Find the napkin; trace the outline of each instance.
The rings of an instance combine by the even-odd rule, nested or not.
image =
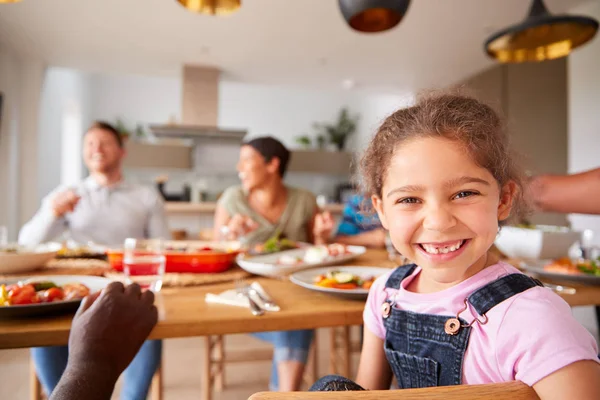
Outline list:
[[[239,295],[235,289],[230,289],[218,294],[208,293],[205,296],[205,301],[208,303],[221,304],[249,308],[249,301],[245,296]],[[266,309],[261,299],[257,296],[252,296],[252,298],[263,310],[273,312],[279,311],[280,307]],[[262,287],[257,282],[253,282],[252,287],[264,296],[266,293]]]

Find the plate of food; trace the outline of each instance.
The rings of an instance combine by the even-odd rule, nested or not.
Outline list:
[[[230,268],[233,264],[237,255],[241,252],[241,247],[240,243],[235,241],[225,242],[193,241],[167,241],[165,244],[166,272],[187,273],[215,273],[222,272]],[[123,249],[110,249],[107,252],[109,262],[112,268],[119,272],[123,270]]]
[[[334,267],[319,268],[295,272],[289,277],[293,283],[311,290],[332,294],[346,298],[364,300],[367,296],[370,288],[375,279],[384,274],[390,272],[390,268],[360,266],[338,266]]]
[[[0,318],[7,318],[37,316],[68,312],[73,312],[77,309],[82,298],[105,288],[112,281],[107,278],[87,276],[64,276],[57,275],[53,276],[38,276],[25,279],[0,282]]]
[[[61,243],[48,243],[35,246],[25,246],[13,244],[0,247],[0,274],[11,274],[28,272],[43,267],[45,263],[54,258],[61,247]]]
[[[57,259],[95,259],[106,260],[106,248],[102,246],[93,243],[89,243],[86,245],[80,244],[73,241],[66,241],[63,245],[59,250],[56,256]]]
[[[294,249],[268,254],[258,255],[254,256],[250,254],[241,254],[237,256],[236,260],[239,266],[252,274],[275,277],[284,276],[294,272],[306,269],[337,264],[342,264],[356,258],[365,253],[366,248],[362,246],[348,246],[340,244],[331,244],[327,245],[307,245]]]
[[[600,285],[600,260],[574,260],[566,257],[553,260],[529,260],[521,262],[519,266],[524,270],[528,272],[537,274],[541,277],[546,277],[552,279],[565,280],[595,285]]]

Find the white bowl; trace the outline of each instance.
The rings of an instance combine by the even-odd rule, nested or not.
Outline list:
[[[543,259],[554,259],[569,256],[569,250],[574,243],[581,239],[581,233],[563,227],[553,226],[537,225],[532,228],[525,228],[510,226],[502,227],[495,241],[495,244],[499,251],[510,258]]]
[[[18,252],[12,253],[4,252],[0,251],[0,274],[7,274],[28,272],[43,267],[45,263],[55,257],[59,249],[62,247],[60,243],[48,243],[29,248],[18,246]]]

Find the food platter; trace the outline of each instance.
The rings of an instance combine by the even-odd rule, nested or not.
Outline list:
[[[345,246],[336,244],[325,246],[307,246],[270,254],[253,256],[246,254],[241,254],[237,256],[236,261],[241,268],[253,274],[274,277],[286,276],[297,271],[330,265],[338,265],[346,263],[356,258],[365,253],[366,248],[362,246]]]
[[[17,318],[39,316],[46,316],[74,312],[76,311],[81,301],[81,298],[75,298],[71,300],[56,301],[43,303],[30,304],[8,305],[0,306],[0,318]],[[112,280],[100,277],[69,275],[55,275],[53,276],[38,276],[1,281],[0,284],[10,285],[20,283],[26,284],[34,282],[51,282],[60,287],[69,284],[79,284],[84,285],[89,289],[89,293],[94,293],[99,291],[106,287]]]

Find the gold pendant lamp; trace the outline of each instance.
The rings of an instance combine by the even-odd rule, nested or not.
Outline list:
[[[388,30],[396,26],[403,19],[411,0],[339,0],[339,7],[344,18],[351,28],[360,32],[374,33]]]
[[[184,7],[191,11],[203,14],[212,15],[225,15],[230,14],[238,10],[241,6],[241,0],[176,0]]]
[[[0,4],[3,3],[16,3],[22,1],[20,0],[0,0]]]
[[[592,39],[598,30],[599,22],[590,17],[570,15],[553,15],[549,13],[542,0],[533,0],[527,17],[523,22],[506,28],[494,34],[486,40],[484,47],[488,55],[502,63],[536,62],[564,57],[568,55],[571,51]]]

